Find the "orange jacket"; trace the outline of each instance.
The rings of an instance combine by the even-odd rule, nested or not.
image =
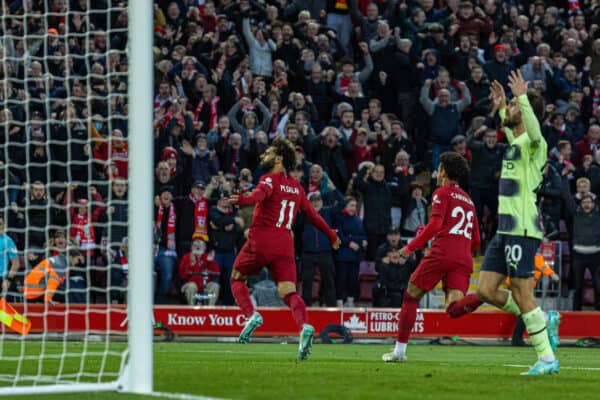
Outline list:
[[[555,272],[546,262],[544,258],[541,254],[535,254],[534,264],[535,268],[534,275],[534,288],[537,284],[537,281],[543,276],[550,276]],[[510,288],[510,277],[506,277],[506,285]]]
[[[57,256],[44,259],[29,272],[25,278],[24,283],[24,295],[26,299],[34,299],[44,295],[44,302],[51,301],[54,294],[60,285],[66,279],[66,257],[63,253]]]

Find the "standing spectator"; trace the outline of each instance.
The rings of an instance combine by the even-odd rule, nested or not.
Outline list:
[[[215,254],[215,259],[221,272],[220,279],[221,299],[223,305],[233,305],[234,302],[229,283],[236,250],[236,245],[238,238],[244,227],[242,219],[236,215],[231,205],[228,200],[229,192],[221,191],[218,195],[217,205],[211,207],[209,213],[210,228],[209,233],[210,242]]]
[[[249,18],[243,18],[243,33],[249,48],[251,68],[253,74],[260,76],[270,77],[272,74],[272,59],[271,55],[277,48],[276,44],[270,39],[265,39],[265,33],[262,29],[257,28],[254,34],[252,33]]]
[[[427,201],[424,197],[424,189],[423,185],[417,182],[413,182],[411,185],[411,197],[409,200],[408,205],[404,213],[405,217],[402,227],[402,236],[414,237],[417,230],[420,226],[424,226],[428,223]]]
[[[402,210],[406,208],[408,199],[410,192],[410,184],[415,180],[414,169],[409,162],[410,156],[406,151],[402,150],[397,153],[395,161],[390,170],[391,172],[386,179],[389,183],[392,192],[391,209],[391,222],[392,226],[397,227],[401,226],[402,214]]]
[[[478,221],[483,222],[484,211],[487,206],[491,220],[491,231],[480,229],[480,232],[484,232],[493,236],[495,230],[498,205],[498,188],[499,174],[503,157],[507,147],[505,143],[498,143],[496,131],[483,125],[467,139],[467,145],[471,152],[471,172],[469,185],[471,197],[475,205]]]
[[[214,252],[207,252],[207,246],[205,241],[201,239],[195,239],[192,243],[190,251],[185,254],[182,258],[179,265],[179,275],[184,283],[181,290],[185,297],[188,305],[196,305],[195,295],[199,293],[208,295],[208,305],[213,306],[217,303],[220,286],[218,282],[218,278],[220,274],[219,267],[214,258]]]
[[[369,51],[368,44],[364,42],[359,43],[359,48],[361,49],[365,65],[362,71],[356,73],[354,63],[351,59],[343,59],[340,63],[342,72],[338,74],[335,83],[335,90],[340,95],[344,95],[348,89],[351,81],[356,80],[362,84],[366,82],[374,68],[372,59]]]
[[[92,210],[89,211],[90,204],[86,198],[81,198],[77,199],[76,204],[73,200],[75,196],[75,191],[79,186],[72,183],[66,196],[64,196],[64,205],[68,210],[69,219],[71,227],[69,237],[76,242],[85,257],[93,257],[96,246],[96,239],[95,224],[99,222],[100,216],[104,213],[105,205],[101,196],[97,191],[95,186],[90,186],[88,190],[92,200]]]
[[[207,137],[203,134],[196,135],[195,142],[196,146],[192,147],[187,141],[183,143],[182,150],[185,155],[186,155],[187,161],[191,163],[191,173],[193,181],[197,181],[208,182],[212,176],[217,174],[219,170],[219,161],[215,150],[209,150],[208,146]]]
[[[8,291],[20,268],[20,262],[18,257],[17,248],[11,237],[6,234],[5,216],[0,213],[0,276],[2,279],[1,287],[3,296]]]
[[[403,245],[401,242],[400,229],[396,226],[392,226],[389,230],[386,237],[386,242],[382,244],[377,248],[375,260],[375,270],[379,273],[383,258],[391,251],[400,250]]]
[[[363,250],[367,244],[362,221],[357,215],[358,207],[356,198],[348,197],[346,200],[346,206],[337,217],[335,225],[341,244],[339,249],[335,254],[336,305],[339,307],[344,307],[344,299],[346,299],[345,307],[354,307],[354,300],[358,298],[358,282],[359,264],[364,258]]]
[[[309,221],[305,221],[302,237],[303,244],[302,263],[302,296],[307,306],[312,306],[312,285],[315,271],[315,267],[319,268],[321,283],[322,302],[328,307],[335,307],[336,303],[335,281],[334,279],[335,269],[333,259],[333,250],[329,240],[325,234]],[[330,227],[335,217],[345,205],[345,199],[339,191],[334,190],[337,202],[332,206],[324,208],[322,196],[317,192],[310,194],[309,199],[312,207],[325,221]]]
[[[576,142],[575,147],[576,152],[575,161],[576,166],[581,166],[583,159],[584,155],[590,155],[594,156],[595,152],[600,151],[600,126],[595,124],[594,124],[589,127],[587,132],[584,138],[580,141]]]
[[[486,74],[489,80],[492,81],[497,80],[508,92],[508,79],[510,72],[516,69],[514,65],[509,59],[507,47],[503,44],[496,44],[493,48],[493,59],[485,63],[483,67]]]
[[[540,201],[540,211],[542,219],[542,225],[544,233],[544,237],[549,240],[553,240],[557,238],[559,233],[559,223],[561,214],[562,204],[561,198],[562,196],[562,185],[561,174],[556,169],[551,162],[547,162],[544,168],[543,175],[543,180],[540,188],[538,194]]]
[[[166,297],[170,287],[177,257],[176,248],[177,215],[173,200],[173,188],[169,186],[164,186],[159,189],[158,194],[155,199],[155,218],[154,231],[155,263],[158,267],[158,285],[156,290],[155,301],[156,304],[166,304]]]
[[[175,200],[177,215],[177,250],[178,254],[185,254],[189,252],[192,240],[197,239],[208,241],[209,215],[209,210],[208,199],[205,195],[205,184],[201,181],[194,181],[190,192],[188,196]]]
[[[326,0],[326,6],[327,20],[326,24],[337,33],[337,35],[342,46],[342,51],[345,55],[349,53],[349,48],[352,31],[352,21],[350,12],[357,9],[356,0]]]
[[[463,93],[463,97],[458,101],[452,103],[450,90],[444,89],[439,90],[436,101],[431,101],[429,97],[429,93],[432,83],[431,79],[427,79],[421,91],[420,101],[426,112],[430,117],[431,140],[433,141],[432,168],[433,170],[437,169],[440,154],[451,149],[450,142],[459,132],[462,111],[471,103],[470,91],[464,83],[460,83],[460,87]]]
[[[573,248],[572,261],[573,271],[575,278],[575,293],[573,306],[573,310],[578,311],[582,310],[582,291],[583,287],[585,270],[589,269],[593,278],[595,297],[594,309],[600,310],[600,283],[596,277],[598,268],[600,265],[600,212],[597,208],[594,197],[590,194],[582,195],[580,206],[577,206],[574,199],[569,190],[569,185],[567,180],[563,179],[563,197],[568,213],[573,219]]]
[[[247,97],[243,97],[241,100],[234,104],[228,114],[231,126],[234,132],[242,136],[243,142],[245,146],[248,146],[250,139],[250,132],[254,132],[263,131],[267,132],[269,128],[271,117],[269,110],[258,98],[252,101]],[[255,109],[259,110],[262,116],[262,121],[260,124]],[[237,116],[240,111],[243,113],[242,122],[240,125]],[[221,140],[226,139],[222,137]]]
[[[94,150],[94,157],[106,163],[114,163],[118,171],[118,177],[121,177],[126,180],[128,176],[128,143],[123,140],[123,135],[122,131],[118,129],[114,129],[111,135],[107,138],[102,138],[101,142]]]
[[[43,248],[48,239],[47,236],[47,228],[51,223],[51,213],[47,211],[50,206],[50,200],[47,198],[45,185],[40,181],[35,181],[29,188],[28,193],[23,200],[22,206],[27,216],[24,222],[27,236],[25,244],[26,248]]]
[[[348,140],[335,128],[326,126],[319,137],[315,137],[307,150],[311,161],[322,166],[337,188],[345,188],[348,182],[349,178],[348,170],[346,160],[352,153],[352,146]]]
[[[389,184],[385,180],[385,169],[383,165],[367,162],[360,166],[358,174],[353,183],[353,187],[359,191],[362,196],[364,211],[364,226],[368,244],[366,255],[366,260],[371,261],[375,260],[375,254],[378,246],[384,242],[386,237],[387,231],[391,224],[391,218],[392,190]]]

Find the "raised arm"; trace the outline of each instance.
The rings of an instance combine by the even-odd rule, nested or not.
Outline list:
[[[333,248],[337,250],[339,248],[340,242],[336,232],[332,229],[329,226],[325,221],[312,207],[305,195],[302,192],[300,208],[304,213],[309,222],[311,223],[325,234],[326,234]]]
[[[505,117],[506,113],[506,99],[504,89],[502,85],[498,81],[494,80],[491,85],[491,90],[493,109],[493,113],[498,112],[501,122],[504,122]],[[512,144],[515,138],[513,133],[511,129],[504,127],[504,132],[509,144]]]
[[[457,108],[458,112],[461,112],[468,107],[471,103],[471,97],[469,89],[468,89],[467,85],[462,82],[461,81],[460,86],[462,93],[462,97],[457,103]]]
[[[539,122],[532,108],[527,95],[528,87],[527,82],[523,79],[521,70],[511,72],[509,79],[509,86],[514,95],[517,96],[517,99],[525,127],[529,139],[533,142],[541,142],[543,139]]]
[[[421,90],[420,95],[420,101],[423,107],[429,116],[433,116],[435,109],[435,104],[429,97],[429,93],[432,82],[429,78],[428,80],[426,80],[424,85]]]
[[[272,193],[273,189],[271,181],[271,178],[263,176],[256,187],[249,196],[241,195],[235,195],[231,196],[229,200],[231,204],[237,204],[241,206],[252,205],[256,204],[260,202],[269,197]]]

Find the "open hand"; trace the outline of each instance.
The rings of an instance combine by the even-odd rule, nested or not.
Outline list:
[[[516,70],[511,72],[509,78],[509,86],[511,90],[516,97],[527,94],[528,88],[528,84],[523,78],[522,74],[520,70]]]

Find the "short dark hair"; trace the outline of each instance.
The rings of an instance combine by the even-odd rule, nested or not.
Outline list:
[[[281,138],[276,138],[271,145],[274,149],[277,156],[282,156],[283,160],[282,163],[287,172],[292,171],[297,164],[295,148],[293,144],[289,140]]]
[[[580,200],[581,202],[586,199],[590,199],[591,201],[595,203],[595,198],[593,194],[591,193],[585,193],[581,195],[581,199]]]
[[[535,90],[531,89],[527,91],[527,96],[536,117],[539,121],[543,121],[545,114],[545,101],[542,95]]]
[[[440,159],[440,164],[445,172],[449,179],[453,180],[459,183],[467,182],[469,175],[470,170],[467,161],[463,156],[456,152],[450,151],[441,154]]]

